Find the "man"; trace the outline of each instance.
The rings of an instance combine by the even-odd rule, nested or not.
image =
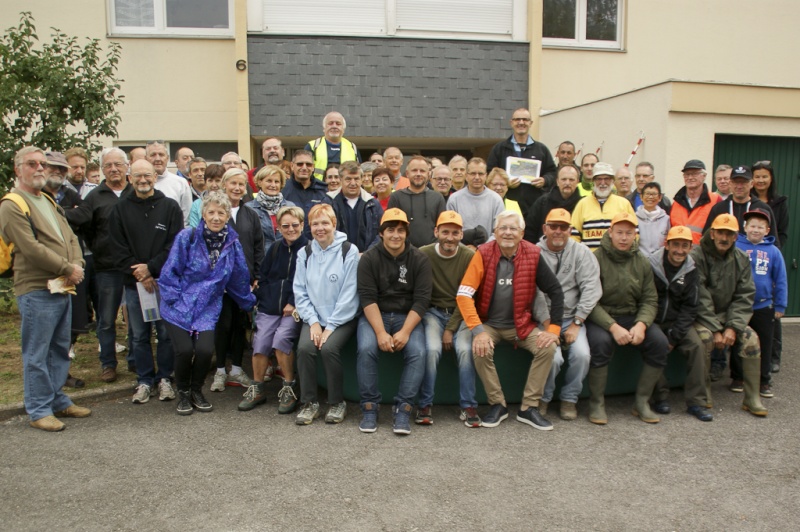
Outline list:
[[[496,144],[492,149],[487,160],[487,172],[497,167],[506,170],[506,160],[509,156],[541,161],[540,176],[532,180],[530,184],[521,184],[519,179],[512,179],[509,184],[508,198],[519,203],[522,213],[526,214],[540,196],[549,191],[555,182],[556,172],[556,165],[548,148],[542,142],[537,142],[528,134],[532,124],[531,114],[527,108],[520,108],[513,111],[510,121],[513,133],[509,138]]]
[[[526,383],[521,407],[516,417],[517,421],[528,424],[539,430],[552,430],[552,424],[540,414],[538,408],[551,366],[561,327],[563,315],[563,294],[558,280],[544,261],[540,261],[540,248],[523,240],[524,222],[521,215],[513,211],[503,211],[496,219],[494,233],[496,239],[480,246],[471,261],[459,287],[456,299],[460,311],[473,336],[472,350],[476,371],[482,382],[491,407],[481,422],[483,427],[495,427],[508,417],[508,408],[494,363],[494,348],[502,340],[524,349],[533,355]],[[551,298],[550,325],[541,331],[533,315],[533,303],[538,288]]]
[[[452,172],[449,167],[445,165],[442,165],[432,170],[431,181],[434,190],[442,194],[446,201],[455,190],[452,185]]]
[[[456,155],[449,161],[448,166],[450,168],[452,176],[452,186],[454,190],[460,190],[466,185],[466,173],[467,159],[460,155]]]
[[[560,166],[557,175],[556,186],[547,194],[538,199],[529,212],[525,220],[526,224],[524,240],[536,244],[544,233],[542,229],[548,213],[557,208],[563,209],[571,214],[582,197],[577,189],[579,180],[579,170],[574,166]]]
[[[714,219],[719,215],[725,213],[733,215],[739,222],[739,233],[744,235],[744,214],[750,211],[758,209],[768,213],[771,220],[775,219],[773,211],[766,203],[751,195],[753,177],[750,167],[741,165],[732,169],[730,178],[731,192],[728,198],[718,203],[712,207],[703,230],[704,234],[709,228]],[[775,246],[781,247],[776,227],[777,224],[770,224],[769,236],[775,237]]]
[[[447,202],[447,209],[459,213],[463,220],[463,228],[467,230],[480,226],[484,228],[487,232],[491,232],[495,217],[505,210],[503,199],[495,192],[485,186],[487,174],[485,160],[475,157],[470,160],[467,165],[467,186],[451,195]]]
[[[730,180],[732,171],[732,166],[725,164],[720,164],[716,169],[714,179],[717,194],[724,200],[728,198],[731,193],[731,184]]]
[[[262,165],[252,169],[248,173],[248,179],[251,190],[256,191],[258,190],[254,179],[256,174],[267,164],[274,165],[279,165],[284,160],[285,152],[281,140],[275,137],[268,137],[262,144],[262,157],[264,161]]]
[[[417,248],[435,242],[434,229],[439,216],[445,209],[445,201],[441,194],[426,187],[429,173],[429,163],[423,156],[413,156],[405,169],[409,180],[409,187],[392,193],[387,204],[387,209],[398,208],[407,214],[409,225],[409,242]]]
[[[419,393],[418,409],[415,420],[417,424],[429,425],[433,423],[432,409],[438,366],[443,350],[454,350],[458,367],[460,419],[470,428],[481,427],[481,421],[477,411],[475,380],[475,370],[472,355],[472,336],[462,319],[456,304],[456,296],[460,283],[475,252],[460,243],[463,236],[463,218],[455,211],[444,211],[439,217],[435,231],[437,242],[423,247],[419,250],[428,257],[432,270],[432,282],[431,305],[423,318],[426,348],[424,375]]]
[[[683,226],[677,226],[670,229],[665,246],[649,256],[658,297],[658,310],[655,321],[666,335],[671,352],[675,347],[687,359],[687,373],[684,388],[687,412],[703,422],[713,421],[713,414],[706,408],[712,401],[706,394],[707,383],[706,360],[706,341],[710,342],[712,336],[701,337],[693,325],[696,319],[699,293],[698,274],[693,258],[689,256],[692,246],[692,235],[690,230]],[[668,402],[669,388],[668,383],[662,375],[654,394],[653,410],[659,414],[668,414],[671,410]]]
[[[402,175],[401,170],[404,158],[402,153],[397,147],[387,147],[384,152],[384,165],[389,170],[393,183],[394,190],[399,190],[407,188],[409,185],[409,179],[405,176]]]
[[[125,297],[132,333],[132,350],[137,373],[137,387],[132,400],[133,404],[142,404],[147,402],[158,384],[159,400],[166,401],[176,398],[170,380],[174,367],[174,354],[171,341],[163,321],[144,321],[138,285],[152,295],[156,290],[156,281],[167,258],[175,236],[183,229],[183,216],[178,204],[154,188],[156,173],[154,167],[144,159],[131,164],[130,177],[133,192],[121,198],[112,211],[109,219],[110,243],[115,260],[116,267],[122,277],[125,288]],[[151,343],[153,326],[158,340],[156,358],[158,368],[154,367]]]
[[[634,407],[632,413],[648,424],[661,421],[650,408],[649,401],[667,363],[669,344],[667,338],[658,326],[653,324],[658,307],[658,297],[649,260],[639,252],[636,237],[637,218],[628,212],[621,212],[614,217],[610,229],[602,238],[601,246],[594,251],[598,261],[603,294],[587,320],[587,335],[591,349],[591,358],[589,374],[590,402],[589,421],[595,424],[605,425],[608,421],[605,409],[604,394],[607,382],[608,368],[616,346],[630,345],[641,353],[644,361],[636,388]]]
[[[541,248],[541,258],[555,274],[561,286],[564,299],[564,313],[561,325],[563,345],[556,348],[553,362],[538,409],[544,416],[555,391],[555,380],[564,362],[563,351],[567,350],[569,363],[560,395],[560,416],[564,421],[577,419],[577,401],[583,387],[583,382],[589,370],[590,350],[584,324],[602,294],[599,268],[596,258],[589,248],[579,244],[570,238],[571,218],[568,210],[557,208],[550,211],[542,228],[543,236],[537,245]],[[549,300],[539,291],[536,298],[535,316],[545,319],[549,314]],[[566,166],[559,170],[574,168]]]
[[[615,186],[617,195],[623,197],[627,197],[631,192],[633,182],[630,170],[624,166],[619,168],[615,174],[614,186]]]
[[[721,199],[716,193],[710,192],[704,182],[706,174],[705,164],[701,160],[693,159],[686,163],[682,171],[685,185],[676,193],[670,213],[670,222],[672,226],[687,226],[693,233],[693,244],[698,245],[711,210]]]
[[[636,165],[634,179],[635,177],[636,189],[628,194],[627,198],[631,203],[635,212],[643,204],[641,195],[645,185],[655,180],[654,171],[654,166],[648,162],[641,162]],[[663,195],[658,204],[668,215],[670,213],[672,201],[667,196]]]
[[[379,242],[378,230],[383,211],[378,201],[362,188],[362,170],[356,161],[347,161],[341,165],[339,169],[342,183],[342,188],[333,198],[331,202],[336,216],[338,230],[347,234],[347,240],[356,246],[362,253]]]
[[[220,160],[223,167],[226,171],[233,168],[237,168],[242,169],[242,160],[238,153],[230,151],[232,152],[224,153]]]
[[[96,185],[88,181],[87,172],[88,156],[86,152],[83,148],[76,147],[68,149],[64,154],[68,167],[67,180],[81,198],[85,198],[89,191],[95,187]]]
[[[175,157],[175,162],[177,169],[177,175],[189,181],[190,176],[189,163],[195,156],[193,151],[187,147],[182,147],[177,150]]]
[[[612,166],[607,163],[599,162],[594,165],[592,179],[593,185],[591,194],[585,197],[578,202],[572,214],[572,224],[575,230],[573,236],[577,241],[582,242],[591,248],[599,247],[603,236],[610,227],[615,216],[621,213],[628,213],[635,217],[635,214],[630,203],[626,198],[611,194],[614,171]]]
[[[116,265],[116,257],[111,244],[109,221],[113,209],[122,196],[133,190],[126,180],[128,166],[126,153],[118,148],[106,148],[101,154],[101,167],[106,179],[87,195],[82,205],[67,212],[67,219],[75,225],[80,227],[92,252],[98,296],[97,321],[97,335],[100,345],[101,379],[105,382],[113,382],[117,379],[116,338],[116,320],[121,302],[123,290],[123,278]],[[172,174],[178,180],[185,185],[185,181]]]
[[[97,185],[101,182],[101,172],[99,164],[93,161],[87,164],[86,173],[86,182],[80,193],[83,199],[90,189],[87,188],[88,184]]]
[[[761,352],[758,336],[748,325],[753,312],[755,289],[749,259],[745,253],[735,247],[739,226],[738,220],[730,214],[720,214],[713,220],[709,231],[702,236],[699,246],[694,247],[690,254],[694,260],[699,274],[699,307],[697,317],[699,335],[713,336],[713,347],[719,349],[732,348],[732,355],[741,357],[744,397],[742,409],[758,416],[766,416],[768,412],[761,402],[759,397]],[[710,352],[711,344],[706,348]]]
[[[147,143],[146,150],[146,160],[152,164],[158,176],[155,186],[156,189],[161,191],[166,196],[176,201],[180,207],[184,217],[184,222],[188,227],[188,222],[191,209],[192,199],[191,189],[185,178],[180,177],[172,173],[167,170],[167,165],[169,161],[169,155],[165,145],[158,141],[152,141]]]
[[[574,160],[576,155],[575,146],[572,142],[567,140],[561,143],[558,148],[556,156],[558,160],[558,167],[571,166],[575,164]]]
[[[324,136],[309,142],[303,149],[313,154],[314,164],[314,174],[317,179],[323,180],[325,171],[330,163],[343,163],[347,161],[355,161],[361,164],[361,159],[356,145],[344,137],[346,126],[346,122],[343,115],[337,112],[329,112],[323,119],[323,132]]]
[[[319,203],[330,203],[330,199],[327,195],[327,186],[321,181],[313,178],[313,154],[305,150],[298,150],[292,156],[292,175],[286,182],[282,191],[285,200],[289,201],[302,208],[306,217],[313,206]],[[310,224],[304,224],[304,233],[307,238],[311,239]]]
[[[191,185],[192,200],[193,202],[202,197],[205,190],[205,173],[207,166],[206,160],[200,157],[195,157],[190,160],[188,164],[188,175],[190,179]]]
[[[586,153],[581,160],[581,178],[578,190],[582,197],[585,197],[591,194],[593,186],[593,182],[594,166],[600,161],[597,155],[593,153]]]
[[[357,376],[361,400],[362,419],[358,427],[362,432],[371,433],[377,431],[378,411],[381,395],[378,385],[378,362],[380,353],[402,353],[404,363],[397,394],[394,399],[393,416],[393,433],[400,435],[410,434],[410,416],[414,399],[418,392],[424,373],[425,339],[421,321],[430,304],[432,279],[430,262],[424,254],[408,243],[409,223],[405,213],[397,208],[390,208],[384,213],[379,230],[381,242],[363,254],[358,266],[358,292],[363,310],[357,328]]]
[[[62,278],[65,289],[81,283],[84,277],[82,253],[78,241],[59,208],[41,192],[46,182],[45,170],[48,164],[44,151],[28,145],[15,153],[14,164],[17,185],[11,192],[20,195],[30,213],[29,217],[13,199],[0,202],[0,233],[5,243],[14,243],[14,289],[21,317],[21,341],[24,387],[24,403],[32,427],[47,431],[61,431],[66,427],[57,417],[88,417],[91,410],[73,404],[62,388],[68,376],[71,316],[71,297],[64,289],[53,293],[48,288],[48,282]]]
[[[369,158],[369,162],[373,162],[379,166],[383,166],[384,164],[384,159],[382,154],[378,152],[374,152]]]
[[[130,150],[130,154],[129,156],[130,162],[134,162],[141,159],[146,159],[146,149],[142,147],[135,147]]]

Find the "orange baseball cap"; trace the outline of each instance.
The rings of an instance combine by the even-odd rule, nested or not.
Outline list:
[[[438,226],[449,223],[455,224],[463,228],[463,221],[461,215],[454,211],[450,210],[451,211],[444,211],[439,215],[436,226]]]
[[[553,223],[565,223],[571,226],[571,217],[570,213],[566,210],[561,208],[557,208],[551,210],[548,214],[545,221],[546,224]]]
[[[680,239],[683,240],[693,241],[692,231],[686,226],[673,226],[669,231],[666,240],[668,241]]]
[[[391,208],[386,210],[381,219],[381,224],[392,221],[400,221],[409,224],[407,216],[405,212],[398,208]]]
[[[729,214],[719,214],[714,220],[711,226],[711,229],[718,230],[727,230],[739,233],[740,226],[737,218]]]
[[[636,227],[638,227],[638,221],[635,215],[626,212],[616,214],[612,219],[610,227],[612,227],[616,224],[622,222],[626,222],[631,224]]]

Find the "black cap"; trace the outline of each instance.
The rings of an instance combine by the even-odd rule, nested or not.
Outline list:
[[[743,218],[746,222],[750,217],[760,217],[766,220],[768,225],[771,225],[771,218],[769,212],[763,209],[758,208],[754,208],[744,213]]]
[[[731,174],[730,179],[732,180],[736,178],[743,178],[749,181],[753,179],[752,174],[750,167],[743,165],[739,165],[741,166],[734,167]]]
[[[699,160],[694,159],[688,161],[684,166],[681,172],[684,172],[691,169],[695,169],[706,170],[706,166],[703,162]]]

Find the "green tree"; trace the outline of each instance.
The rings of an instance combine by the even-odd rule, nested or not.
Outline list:
[[[73,146],[80,146],[93,153],[100,149],[99,137],[116,137],[120,115],[115,109],[124,99],[119,93],[120,85],[116,76],[121,52],[121,44],[111,42],[105,54],[98,39],[88,39],[84,46],[78,45],[78,38],[69,36],[54,27],[51,42],[36,46],[39,41],[31,12],[22,12],[19,26],[8,28],[0,40],[0,113],[2,117],[0,132],[0,191],[9,188],[13,182],[13,155],[21,147],[28,144],[61,152]]]

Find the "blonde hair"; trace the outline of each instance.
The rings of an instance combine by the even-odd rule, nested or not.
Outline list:
[[[277,174],[280,178],[281,188],[284,188],[287,178],[287,176],[283,169],[278,166],[274,165],[265,165],[262,169],[257,172],[254,180],[259,190],[261,186],[261,181],[265,178]]]
[[[309,224],[313,218],[327,216],[335,227],[337,222],[335,213],[331,205],[327,204],[316,204],[309,212],[308,216]]]
[[[240,175],[244,177],[246,183],[247,181],[247,177],[246,173],[243,169],[239,168],[231,168],[224,173],[222,177],[221,186],[224,187],[228,180],[232,178]]]

